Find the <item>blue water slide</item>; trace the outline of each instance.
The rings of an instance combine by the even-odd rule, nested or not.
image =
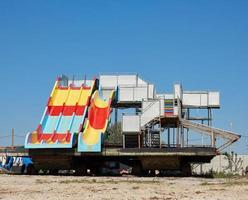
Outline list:
[[[71,122],[73,118],[73,116],[61,116],[61,118],[57,128],[56,127],[56,132],[59,133],[67,133],[68,129],[69,130]]]
[[[45,133],[51,133],[51,134],[55,131],[58,124],[59,120],[61,116],[52,116],[46,115],[44,118],[44,119],[41,125],[42,125],[42,132]]]

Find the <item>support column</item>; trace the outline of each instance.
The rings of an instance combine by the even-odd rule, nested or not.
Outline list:
[[[170,147],[170,127],[166,128],[168,129],[168,147]]]
[[[187,144],[186,144],[188,148],[189,144],[189,130],[188,128],[186,134],[187,132]],[[188,107],[187,112],[187,118],[189,121],[190,117],[190,110]]]
[[[211,146],[215,148],[216,144],[216,141],[215,134],[212,130],[211,141]]]
[[[178,121],[177,126],[177,134],[176,141],[177,139],[176,146],[179,147],[180,145],[180,125]]]
[[[173,126],[173,147],[175,147],[175,128]]]
[[[187,137],[187,144],[186,144],[188,148],[189,144],[189,129],[187,127],[187,133],[186,131]]]
[[[115,125],[115,132],[117,132],[113,135],[116,136],[118,132],[118,125],[117,127],[118,119],[118,110],[119,109],[115,108],[115,119],[114,117]],[[115,142],[117,138],[113,138],[114,140]]]
[[[151,147],[151,134],[149,129],[147,130],[148,140],[148,147]],[[160,143],[161,143],[161,142],[160,141]]]
[[[14,146],[14,128],[12,128],[12,140],[11,145],[13,149]]]
[[[125,134],[123,134],[123,149],[125,149]]]
[[[162,134],[160,129],[159,134],[159,148],[162,148],[162,140],[161,142]]]
[[[159,116],[159,138],[160,144],[160,148],[162,148],[162,144],[161,140],[162,136],[161,138],[162,133],[161,128],[161,120]]]
[[[181,147],[184,147],[184,129],[182,125],[181,128]]]
[[[201,138],[202,142],[201,140],[202,146],[204,146],[204,136],[202,132],[201,134]],[[204,124],[204,120],[202,120],[201,124]]]
[[[212,118],[213,120],[212,115],[212,110],[211,107],[209,111],[210,113],[209,112],[210,117],[209,115],[210,119],[210,126],[212,126]]]
[[[208,107],[208,126],[210,126],[210,109]]]

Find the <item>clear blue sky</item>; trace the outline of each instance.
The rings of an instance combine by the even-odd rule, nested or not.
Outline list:
[[[1,107],[0,124],[0,145],[9,144],[1,136],[9,134],[13,126],[16,130],[16,134],[24,136],[27,132],[35,129],[39,122],[46,102],[56,77],[61,74],[84,76],[85,73],[90,77],[101,72],[138,72],[143,78],[156,84],[158,92],[171,91],[173,82],[178,81],[182,82],[184,89],[189,90],[212,89],[221,91],[221,109],[214,112],[215,121],[214,126],[230,129],[230,122],[233,122],[233,130],[248,136],[247,102],[248,95],[248,1],[151,1],[140,0],[120,1],[115,0],[111,1],[64,1],[60,0],[34,1],[1,1],[0,3],[0,80],[1,90],[0,97]],[[248,138],[244,138],[232,148],[241,153],[248,153]],[[24,138],[18,138],[17,142],[21,144]]]

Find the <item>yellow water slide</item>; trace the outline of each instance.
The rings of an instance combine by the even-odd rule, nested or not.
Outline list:
[[[91,102],[88,114],[88,117],[84,131],[79,135],[78,140],[78,151],[81,152],[100,152],[101,150],[102,138],[102,134],[106,132],[110,117],[112,100],[114,96],[114,91],[112,91],[108,97],[109,98],[103,99],[99,94],[99,90],[95,91],[91,99]]]

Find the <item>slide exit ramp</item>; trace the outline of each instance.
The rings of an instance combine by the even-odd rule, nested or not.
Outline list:
[[[101,148],[103,141],[103,135],[106,131],[109,123],[111,111],[111,103],[114,97],[114,90],[110,93],[109,97],[107,97],[105,101],[99,94],[99,92],[100,91],[96,90],[93,95],[91,99],[91,102],[90,107],[88,113],[88,119],[87,119],[85,128],[83,132],[79,134],[78,141],[78,152],[101,152]]]
[[[211,136],[212,144],[214,147],[215,145],[215,138],[218,137],[224,139],[225,141],[221,146],[217,148],[220,152],[221,151],[230,145],[238,140],[241,136],[233,132],[216,128],[212,127],[202,124],[192,122],[188,120],[182,119],[180,121],[183,127]]]
[[[68,86],[61,85],[61,79],[59,78],[55,83],[54,87],[50,96],[45,110],[39,125],[37,129],[33,132],[27,134],[25,141],[25,148],[31,149],[34,148],[71,148],[76,142],[76,133],[80,132],[82,128],[90,100],[91,95],[95,86],[95,81],[92,81],[91,86],[88,86],[84,84],[80,86],[75,86],[73,83]]]

